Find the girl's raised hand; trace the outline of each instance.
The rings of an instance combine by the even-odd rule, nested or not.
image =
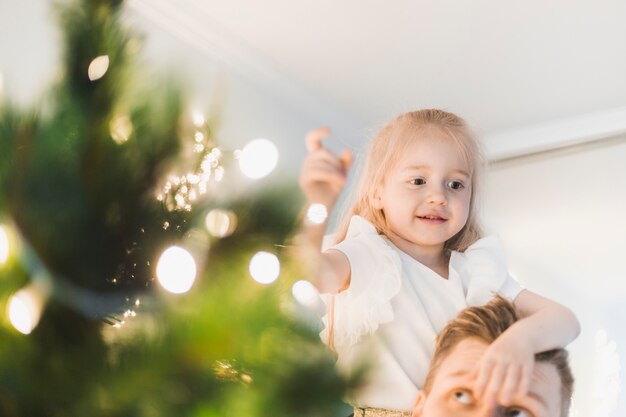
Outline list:
[[[511,327],[492,343],[482,357],[475,370],[476,380],[473,392],[476,397],[483,397],[491,401],[497,401],[503,405],[508,405],[516,397],[522,397],[526,395],[529,389],[534,365],[534,352],[527,336]]]
[[[339,157],[322,145],[322,140],[330,134],[329,128],[319,128],[311,131],[306,135],[305,142],[307,147],[308,153],[304,161],[300,175],[299,184],[305,195],[309,203],[319,203],[323,204],[330,210],[346,184],[347,174],[352,162],[352,154],[348,149],[344,149]]]

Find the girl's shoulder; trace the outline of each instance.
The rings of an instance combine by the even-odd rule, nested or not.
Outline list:
[[[493,295],[511,286],[508,282],[512,280],[509,273],[504,251],[498,237],[494,235],[489,235],[478,240],[463,252],[453,251],[450,261],[450,266],[458,272],[462,280],[465,289],[468,305],[481,305],[490,299]]]

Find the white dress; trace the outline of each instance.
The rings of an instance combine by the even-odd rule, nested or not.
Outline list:
[[[413,409],[419,388],[423,385],[434,349],[434,342],[438,332],[465,307],[484,304],[497,293],[510,300],[514,299],[523,288],[508,273],[498,239],[492,236],[480,239],[463,252],[451,252],[448,280],[442,277],[393,245],[387,238],[377,233],[373,225],[361,217],[355,215],[351,220],[346,239],[331,248],[343,252],[348,258],[351,268],[351,281],[348,289],[334,296],[334,345],[338,355],[337,365],[342,372],[351,373],[367,362],[368,370],[365,387],[347,400],[355,406],[370,407],[409,411]],[[328,315],[323,318],[325,327],[320,335],[323,341],[328,342]],[[331,297],[327,295],[323,299],[328,303]]]

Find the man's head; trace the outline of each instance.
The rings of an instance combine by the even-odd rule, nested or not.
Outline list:
[[[517,321],[518,317],[512,304],[498,296],[485,306],[471,307],[464,310],[440,332],[437,338],[435,352],[423,389],[420,391],[413,417],[567,417],[573,388],[573,377],[567,361],[567,352],[562,349],[553,350],[535,355],[535,364],[529,392],[524,397],[516,396],[508,407],[495,404],[486,404],[482,398],[474,398],[473,391],[475,379],[474,368],[491,343],[508,328]]]

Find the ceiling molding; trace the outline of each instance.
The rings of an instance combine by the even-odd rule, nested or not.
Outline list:
[[[587,114],[575,117],[566,118],[521,128],[495,132],[490,134],[483,135],[483,142],[485,146],[488,159],[494,161],[510,159],[568,148],[610,139],[626,133],[626,107],[620,107],[604,111]]]

